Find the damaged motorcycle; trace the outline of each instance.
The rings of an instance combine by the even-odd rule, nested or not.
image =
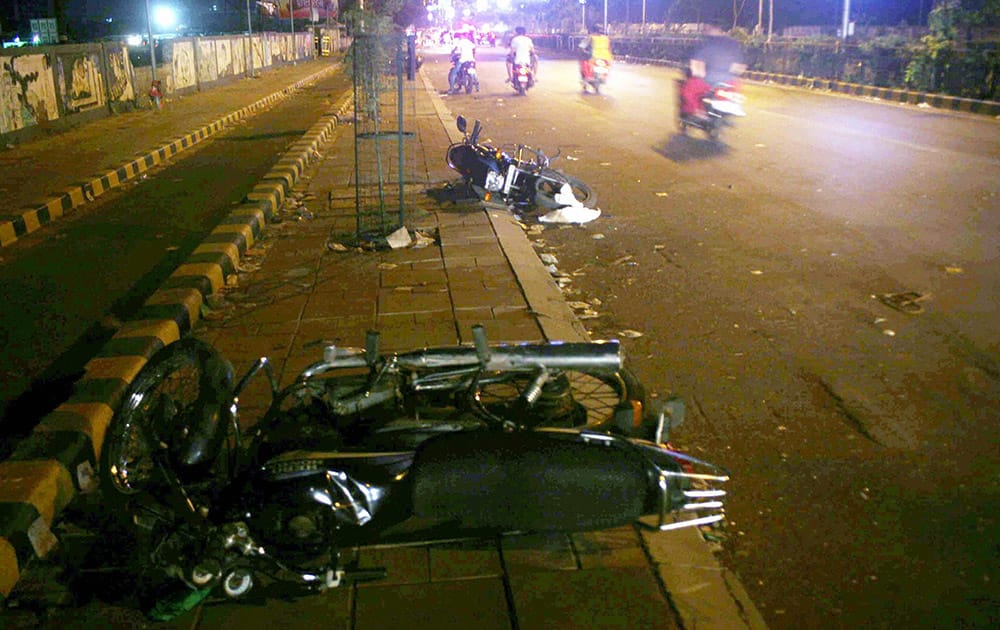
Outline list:
[[[578,205],[588,208],[596,208],[597,196],[591,187],[579,179],[551,168],[550,163],[559,156],[548,157],[540,150],[517,143],[511,154],[498,147],[480,141],[482,126],[479,120],[475,121],[472,131],[468,134],[468,124],[464,116],[457,116],[457,127],[463,134],[463,140],[449,146],[446,157],[449,167],[458,172],[472,191],[480,200],[488,202],[500,202],[508,206],[526,206],[535,205],[552,210],[569,206]]]
[[[201,598],[214,591],[233,599],[246,596],[263,577],[308,591],[335,588],[347,582],[384,577],[384,569],[343,562],[343,551],[366,545],[519,532],[580,532],[635,523],[662,531],[721,522],[727,472],[668,445],[667,433],[683,416],[683,403],[672,399],[654,414],[644,408],[644,389],[625,366],[619,342],[491,345],[482,326],[475,326],[472,346],[438,347],[399,353],[381,353],[379,333],[368,333],[364,349],[326,347],[321,360],[305,369],[290,386],[280,389],[266,358],[258,359],[237,382],[231,364],[207,343],[187,337],[158,351],[130,384],[108,429],[102,455],[102,479],[107,499],[128,517],[143,573],[160,575]],[[273,401],[263,417],[249,428],[240,415],[240,396],[256,375],[268,377]]]

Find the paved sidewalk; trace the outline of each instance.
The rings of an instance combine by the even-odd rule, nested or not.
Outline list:
[[[216,345],[242,372],[257,356],[268,355],[284,382],[321,356],[324,345],[362,345],[366,329],[380,329],[386,350],[468,342],[471,325],[483,322],[491,342],[584,339],[586,334],[535,253],[521,226],[505,211],[436,201],[446,182],[456,179],[443,160],[446,146],[455,139],[454,119],[426,80],[415,90],[419,180],[406,187],[407,228],[436,237],[433,245],[420,248],[338,251],[332,245],[353,228],[353,135],[349,126],[337,126],[332,112],[284,157],[243,207],[239,208],[149,303],[143,318],[126,324],[123,339],[159,337],[141,356],[188,331]],[[408,628],[724,628],[763,627],[763,622],[737,581],[717,564],[707,544],[693,531],[651,534],[628,527],[571,536],[510,536],[494,541],[361,549],[362,564],[388,567],[388,579],[301,598],[241,604],[212,600],[176,619],[169,627],[263,627],[280,625],[382,628],[396,625]],[[43,625],[85,625],[114,617],[123,626],[138,622],[134,611],[93,605],[48,610]],[[108,369],[126,383],[142,364],[131,350],[112,349],[105,358],[131,367]],[[241,398],[243,411],[251,416],[265,405],[263,378]]]

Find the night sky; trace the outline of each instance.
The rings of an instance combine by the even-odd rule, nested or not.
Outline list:
[[[733,24],[733,0],[645,0],[647,22],[693,22],[700,21],[711,22],[727,28]],[[934,0],[851,0],[851,18],[858,24],[898,25],[904,22],[911,24],[923,24]],[[120,25],[145,25],[145,0],[64,0],[67,19],[100,22],[109,17]],[[793,25],[839,25],[843,8],[843,0],[773,0],[775,11],[774,28]],[[15,5],[19,8],[21,17],[43,17],[50,0],[2,0],[0,14],[5,31],[12,30]],[[609,21],[616,22],[641,20],[643,0],[607,0]],[[246,0],[149,0],[150,4],[166,3],[181,7],[188,6],[196,10],[205,10],[214,4],[235,11],[245,11]],[[757,21],[758,1],[745,0],[739,25],[752,27]],[[588,11],[602,11],[605,0],[588,0]],[[765,28],[767,24],[766,9],[771,0],[764,0]]]

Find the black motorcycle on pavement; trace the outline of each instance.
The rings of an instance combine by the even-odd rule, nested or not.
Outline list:
[[[446,158],[449,167],[458,172],[478,198],[488,202],[499,201],[509,206],[537,205],[547,209],[557,209],[577,202],[588,208],[596,208],[597,196],[590,186],[576,178],[549,167],[553,158],[547,157],[541,150],[518,144],[510,154],[497,147],[479,141],[482,126],[477,119],[471,133],[467,133],[468,127],[466,119],[460,115],[457,119],[457,127],[464,135],[463,140],[448,147]]]
[[[508,345],[489,345],[482,327],[473,327],[475,344],[382,355],[377,332],[368,334],[365,350],[327,347],[322,360],[305,369],[290,386],[280,390],[265,358],[259,359],[236,384],[232,367],[214,348],[192,337],[174,343],[155,354],[131,383],[107,431],[102,457],[102,480],[115,514],[124,515],[139,542],[141,570],[168,577],[188,594],[217,591],[234,599],[248,594],[261,577],[306,590],[324,590],[350,581],[382,577],[384,570],[343,562],[341,552],[354,546],[513,532],[571,532],[609,528],[635,522],[659,531],[721,522],[726,472],[667,445],[667,430],[684,414],[680,401],[670,401],[656,415],[644,412],[642,387],[625,367],[618,342]],[[263,418],[248,428],[239,415],[240,396],[256,374],[269,376],[273,401]]]

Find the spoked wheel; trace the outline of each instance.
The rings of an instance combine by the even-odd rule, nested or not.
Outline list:
[[[518,397],[534,382],[534,374],[519,372],[503,372],[481,378],[473,402],[488,415],[510,421],[518,425],[532,427],[564,427],[597,426],[610,420],[618,406],[629,401],[634,401],[640,404],[644,401],[644,391],[638,380],[630,370],[626,369],[615,373],[606,373],[575,371],[556,371],[544,385],[537,403],[529,409],[524,409]]]
[[[137,375],[124,394],[121,406],[109,426],[102,453],[104,479],[114,494],[132,495],[143,493],[158,495],[168,482],[160,470],[161,466],[197,465],[199,458],[212,459],[212,449],[217,449],[224,436],[224,429],[210,423],[218,420],[221,405],[232,392],[232,367],[210,345],[190,337],[174,343],[157,352]]]
[[[591,208],[597,207],[597,194],[584,182],[576,178],[551,169],[543,169],[536,183],[536,190],[535,201],[537,205],[550,209],[556,209],[566,205],[557,202],[555,196],[561,191],[564,184],[568,184],[575,198],[586,207]]]

